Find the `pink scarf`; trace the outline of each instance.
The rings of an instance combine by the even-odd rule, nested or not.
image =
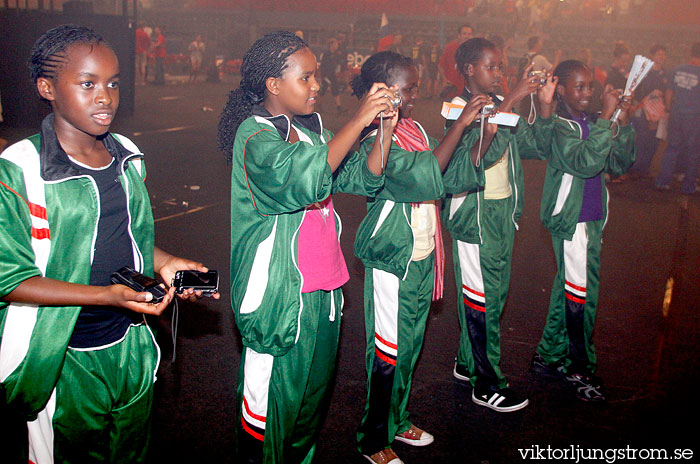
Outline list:
[[[430,149],[426,138],[421,130],[415,122],[410,118],[400,118],[394,130],[395,140],[399,147],[407,151],[429,151]],[[445,259],[441,223],[439,213],[436,211],[435,253],[435,264],[434,268],[435,272],[434,285],[432,300],[435,301],[442,298],[444,287],[444,263]],[[412,203],[415,208],[419,203]]]

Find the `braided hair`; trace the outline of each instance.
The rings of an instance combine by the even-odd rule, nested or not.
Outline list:
[[[484,50],[489,49],[498,49],[492,41],[484,38],[473,38],[466,41],[460,45],[455,53],[455,59],[457,66],[459,72],[466,78],[466,69],[468,64],[475,65],[483,56]]]
[[[574,72],[588,72],[592,74],[591,70],[584,62],[577,60],[565,60],[557,65],[552,75],[558,78],[558,85],[566,86],[569,80]],[[566,117],[571,117],[562,98],[557,91],[555,93],[557,101],[556,113]]]
[[[266,35],[255,42],[244,56],[241,68],[241,80],[238,88],[229,93],[227,102],[220,117],[218,128],[218,147],[225,155],[228,162],[232,159],[233,145],[238,128],[243,121],[252,115],[253,105],[262,103],[266,95],[266,80],[271,77],[279,78],[287,67],[287,58],[301,49],[309,48],[305,41],[291,32],[285,31],[278,31]]]
[[[360,99],[369,91],[374,83],[379,82],[384,83],[389,86],[393,85],[394,73],[401,69],[405,69],[416,66],[413,59],[392,51],[383,51],[374,54],[366,60],[361,69],[360,73],[352,79],[351,86],[354,94]]]
[[[100,34],[89,28],[72,24],[64,24],[51,29],[44,33],[34,44],[28,64],[31,78],[34,83],[40,78],[56,79],[61,66],[67,62],[67,49],[72,45],[77,43],[90,45],[99,44],[111,47]]]

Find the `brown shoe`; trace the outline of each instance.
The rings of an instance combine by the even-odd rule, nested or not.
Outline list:
[[[396,435],[395,439],[404,443],[408,444],[412,446],[426,446],[430,444],[434,441],[434,437],[430,434],[422,430],[414,425],[410,425],[412,426],[406,431]]]
[[[403,462],[390,447],[386,449],[378,452],[370,456],[362,455],[369,461],[376,464],[404,464]]]

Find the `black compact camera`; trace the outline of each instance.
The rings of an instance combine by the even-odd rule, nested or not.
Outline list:
[[[154,298],[149,302],[153,303],[157,303],[161,302],[167,293],[167,292],[158,281],[142,274],[129,267],[125,266],[112,274],[110,279],[112,283],[124,285],[138,292],[148,292],[152,294]]]
[[[530,77],[536,77],[540,80],[540,85],[545,85],[547,81],[547,75],[545,71],[541,70],[537,71],[531,71],[529,74]]]
[[[186,289],[192,289],[196,291],[201,291],[203,295],[210,296],[218,292],[219,279],[218,272],[215,270],[204,272],[193,270],[181,270],[176,272],[175,276],[172,282],[172,286],[176,288],[176,293],[180,294]]]

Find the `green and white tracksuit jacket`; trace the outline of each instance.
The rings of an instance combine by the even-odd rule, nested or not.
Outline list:
[[[448,197],[443,203],[442,218],[453,239],[453,258],[458,296],[458,313],[461,329],[457,363],[469,372],[472,384],[489,389],[505,388],[506,381],[500,371],[500,316],[508,294],[513,239],[523,202],[523,173],[521,158],[541,159],[535,140],[534,128],[521,118],[515,128],[500,126],[479,165],[480,181],[467,190],[451,185],[449,181],[456,166],[449,165],[444,178]],[[497,200],[485,200],[485,171],[500,161],[505,155],[508,163],[508,177],[511,193],[510,197]],[[469,157],[472,147],[477,144],[481,134],[479,123],[474,123],[466,130],[458,147],[455,151],[454,158]]]
[[[592,337],[598,298],[600,274],[600,256],[603,228],[607,220],[609,199],[604,173],[617,176],[626,172],[634,162],[635,148],[634,128],[630,125],[620,127],[617,135],[613,136],[609,120],[599,118],[589,125],[589,136],[582,140],[582,130],[578,122],[555,114],[536,127],[538,143],[544,149],[548,162],[543,190],[540,214],[542,222],[551,234],[557,265],[557,272],[553,284],[547,321],[537,351],[547,363],[565,363],[567,370],[593,372],[596,367],[596,357]],[[603,219],[594,221],[579,222],[583,199],[585,180],[601,174],[601,196]]]
[[[308,207],[337,191],[372,196],[384,185],[384,175],[376,176],[367,168],[366,158],[356,153],[350,155],[333,174],[327,162],[328,145],[333,133],[324,129],[319,115],[296,116],[292,123],[300,139],[299,143],[289,144],[290,122],[285,115],[272,116],[260,106],[255,106],[252,115],[239,126],[233,148],[231,202],[231,299],[237,325],[243,340],[244,352],[239,373],[237,406],[240,417],[237,442],[241,459],[257,462],[311,462],[321,414],[300,417],[301,411],[318,411],[327,399],[334,370],[339,336],[343,293],[340,289],[302,293],[303,277],[298,266],[298,233]],[[334,216],[339,241],[341,230],[340,217]]]
[[[237,325],[245,345],[259,352],[274,355],[284,354],[296,341],[299,333],[298,320],[302,310],[301,299],[302,277],[298,268],[297,245],[298,231],[308,206],[323,200],[336,191],[372,196],[384,184],[384,176],[375,176],[367,166],[365,158],[356,153],[349,156],[333,175],[327,162],[328,148],[327,144],[333,134],[322,126],[320,115],[297,116],[293,122],[304,143],[288,144],[290,123],[284,114],[273,117],[260,107],[255,107],[256,114],[239,125],[233,149],[231,200],[231,300]],[[335,219],[339,236],[341,231],[340,220],[336,213]]]
[[[608,173],[616,177],[625,173],[634,162],[634,128],[630,125],[622,126],[618,135],[614,138],[610,126],[610,120],[599,118],[590,125],[590,133],[586,140],[581,140],[581,128],[576,121],[556,115],[543,120],[535,126],[538,145],[543,149],[548,162],[543,189],[540,216],[545,227],[554,235],[571,240],[577,225],[582,203],[585,179],[601,173]],[[607,219],[608,192],[603,175],[602,184],[603,217]]]
[[[0,297],[5,297],[26,279],[38,276],[74,283],[89,284],[93,249],[99,216],[99,193],[92,177],[78,173],[58,144],[51,114],[43,121],[40,133],[19,142],[6,149],[0,158]],[[37,416],[42,417],[62,371],[69,341],[81,307],[52,307],[0,302],[0,408],[25,421],[36,422]],[[119,178],[125,191],[128,204],[129,232],[132,243],[135,267],[144,274],[153,275],[154,227],[150,201],[144,182],[146,175],[141,152],[128,138],[109,133],[103,141],[119,165]],[[39,456],[35,456],[35,462],[46,462]],[[155,371],[150,373],[152,383]],[[46,436],[46,429],[39,435]],[[30,446],[32,441],[30,424]]]

